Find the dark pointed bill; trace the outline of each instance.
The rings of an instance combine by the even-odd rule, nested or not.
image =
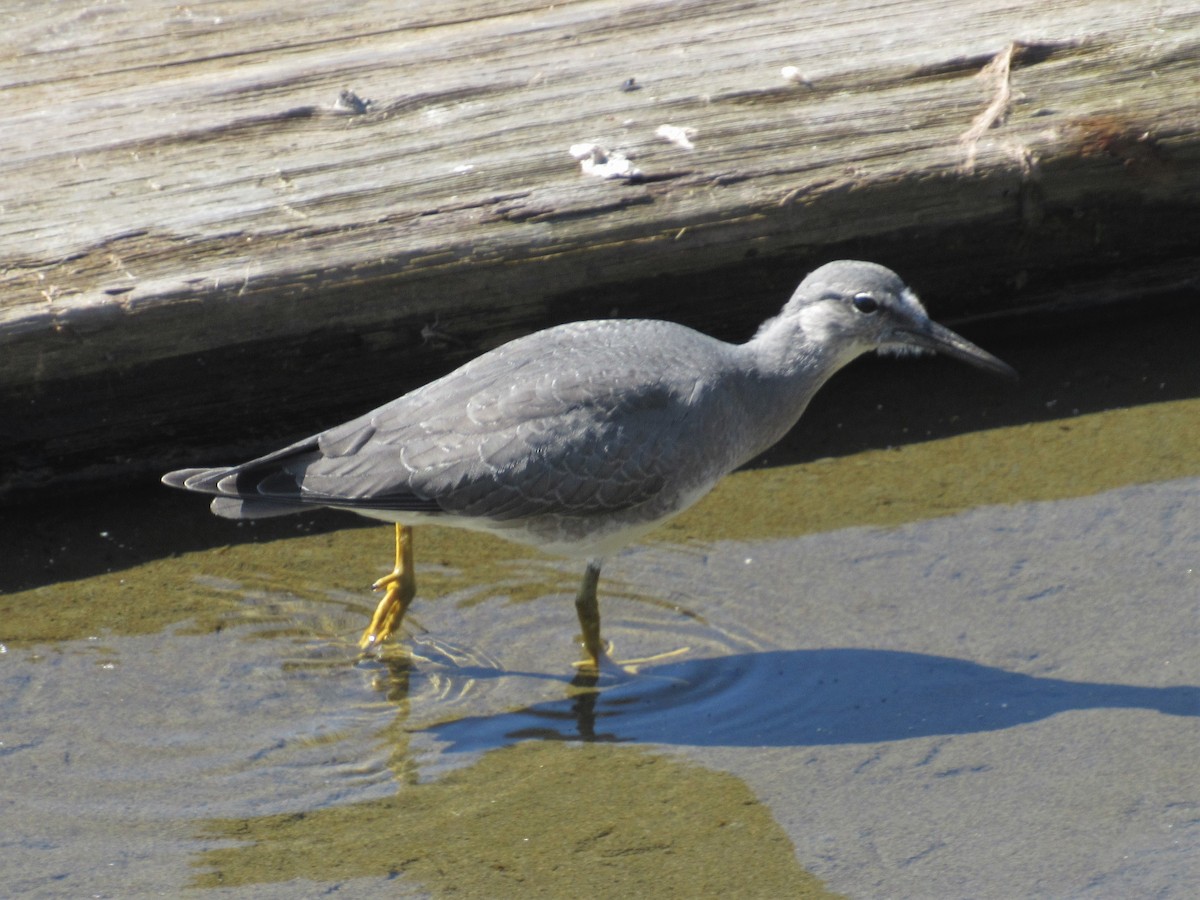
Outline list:
[[[925,330],[913,330],[903,332],[905,337],[914,345],[926,350],[940,353],[996,375],[1012,380],[1017,380],[1019,376],[1015,369],[996,357],[942,325],[931,321]]]

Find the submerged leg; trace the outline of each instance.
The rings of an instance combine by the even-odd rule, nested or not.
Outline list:
[[[396,540],[396,559],[393,571],[374,583],[373,590],[387,590],[379,603],[370,624],[361,637],[358,645],[365,649],[378,644],[387,639],[399,626],[415,594],[415,574],[414,570],[411,527],[397,524],[395,528]]]
[[[600,618],[597,595],[597,587],[602,560],[596,557],[588,562],[575,603],[582,634],[582,643],[588,658],[581,662],[580,666],[589,666],[598,669],[601,658],[604,654],[604,648],[600,635]]]
[[[595,558],[588,562],[575,603],[582,632],[582,643],[587,655],[584,659],[572,665],[579,671],[574,682],[577,686],[591,687],[595,685],[603,661],[611,663],[617,670],[636,676],[640,666],[673,658],[690,652],[690,647],[685,646],[674,650],[636,659],[614,660],[608,655],[612,648],[611,644],[606,646],[600,636],[600,618],[597,595],[597,586],[603,559]]]

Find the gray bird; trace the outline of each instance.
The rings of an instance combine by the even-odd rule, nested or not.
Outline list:
[[[588,562],[576,603],[587,658],[581,666],[596,668],[604,654],[596,589],[603,558],[691,506],[727,474],[772,446],[793,427],[818,389],[840,368],[870,350],[902,355],[934,350],[998,375],[1016,377],[1010,366],[929,318],[915,294],[891,270],[870,262],[838,261],[822,266],[804,279],[785,306],[745,344],[728,344],[680,325],[656,320],[592,320],[552,327],[493,349],[449,374],[357,418],[242,465],[178,470],[163,476],[164,484],[216,496],[210,507],[218,516],[239,519],[284,515],[318,507],[342,509],[396,524],[396,566],[373,586],[386,592],[359,644],[366,649],[388,638],[399,625],[415,593],[410,527],[428,521],[487,532]]]

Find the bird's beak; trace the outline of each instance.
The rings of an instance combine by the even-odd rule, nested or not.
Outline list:
[[[902,331],[902,337],[905,342],[923,349],[943,354],[983,370],[1014,381],[1019,377],[1015,369],[996,357],[947,328],[933,321],[927,321],[922,328]]]

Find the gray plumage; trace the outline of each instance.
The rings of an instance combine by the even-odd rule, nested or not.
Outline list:
[[[781,311],[744,344],[728,344],[677,324],[646,320],[590,321],[548,329],[498,347],[445,376],[358,418],[241,466],[173,471],[162,478],[167,485],[215,495],[212,512],[231,518],[274,516],[323,505],[397,523],[396,569],[374,584],[386,593],[359,644],[369,648],[396,631],[415,593],[410,526],[430,520],[494,533],[556,553],[589,558],[576,604],[589,670],[595,670],[604,656],[596,589],[603,557],[691,505],[728,473],[774,444],[797,422],[811,398],[832,374],[862,353],[939,351],[1002,376],[1015,374],[1006,364],[929,319],[915,295],[889,269],[867,262],[839,261],[810,273]]]
[[[600,557],[690,505],[728,473],[771,446],[796,423],[814,393],[838,369],[865,351],[939,350],[1000,374],[1012,373],[1005,364],[928,319],[916,297],[893,272],[872,263],[843,261],[825,265],[805,279],[786,306],[745,345],[728,344],[677,324],[650,320],[606,320],[566,324],[520,338],[486,353],[449,374],[356,419],[240,466],[174,471],[163,478],[168,485],[216,495],[212,512],[231,518],[273,516],[325,505],[388,521],[415,524],[434,516],[444,524],[487,530],[558,553]]]

